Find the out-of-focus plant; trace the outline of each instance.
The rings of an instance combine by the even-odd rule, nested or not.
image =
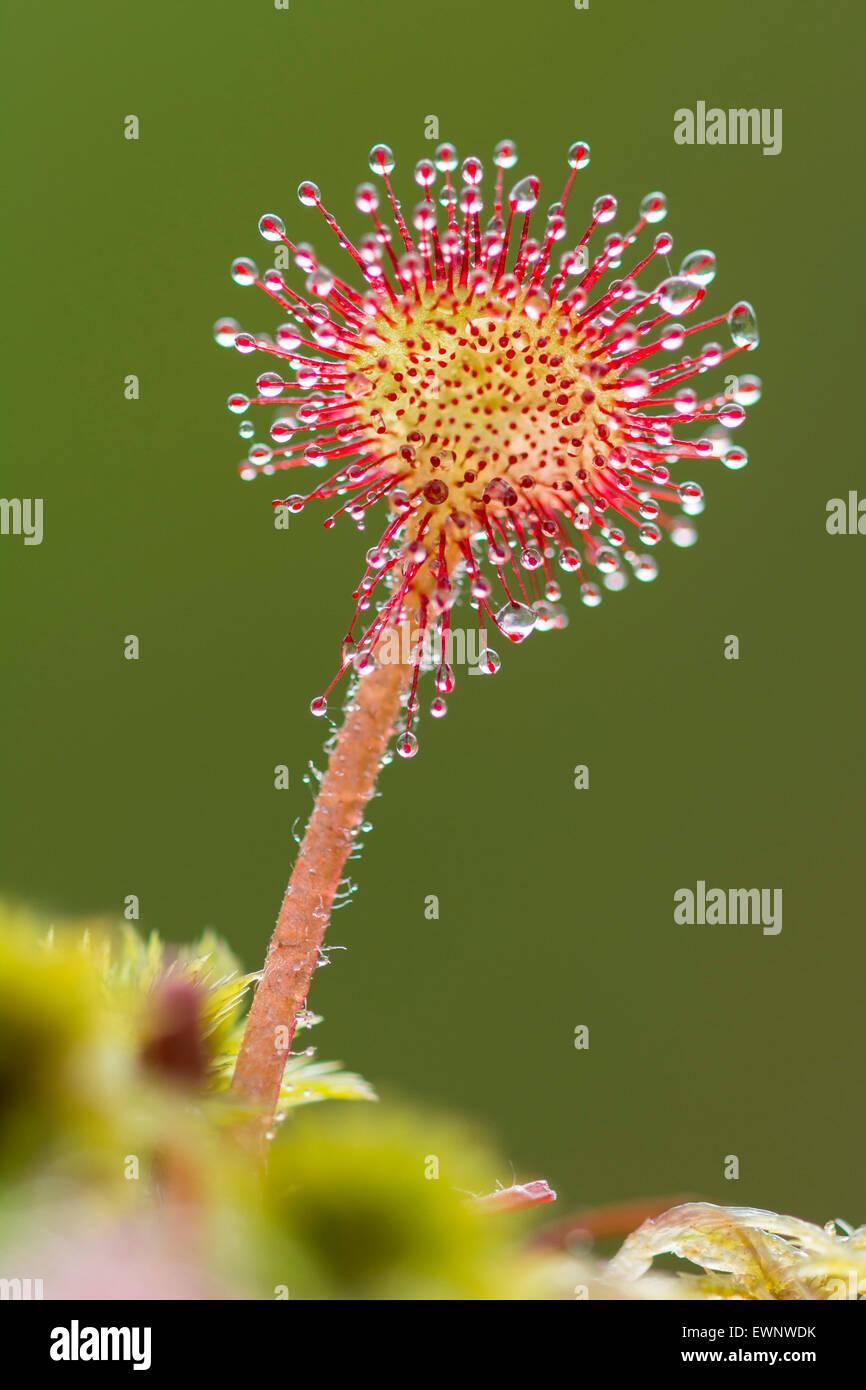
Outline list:
[[[555,1196],[544,1181],[498,1185],[505,1165],[468,1126],[402,1107],[313,1103],[376,1099],[370,1085],[335,1062],[319,1062],[312,1047],[290,1057],[266,1165],[258,1167],[238,1139],[253,1108],[229,1087],[251,979],[213,934],[172,951],[157,938],[98,920],[51,925],[30,912],[0,906],[0,1279],[40,1278],[45,1298],[253,1299],[824,1299],[857,1298],[866,1286],[866,1228],[822,1227],[764,1211],[687,1203],[662,1213],[657,1203],[582,1214],[531,1237],[528,1212]],[[648,1211],[652,1213],[607,1263],[593,1249],[592,1237],[623,1234]],[[688,1259],[699,1272],[655,1271],[652,1260],[668,1253]],[[299,1022],[307,1030],[320,1021],[309,1014]]]
[[[523,1246],[521,1215],[498,1216],[476,1197],[489,1193],[503,1167],[467,1129],[399,1110],[336,1105],[325,1124],[293,1119],[316,1102],[376,1099],[369,1083],[307,1047],[288,1061],[267,1167],[260,1172],[237,1141],[238,1123],[252,1108],[229,1088],[250,982],[224,944],[208,932],[194,945],[170,950],[156,937],[98,920],[53,925],[24,910],[0,906],[0,1276],[13,1279],[36,1272],[48,1297],[465,1298],[542,1296],[567,1290],[569,1261],[532,1252]],[[553,1193],[536,1183],[516,1205],[528,1205]],[[300,1022],[306,1031],[320,1021],[309,1014]]]

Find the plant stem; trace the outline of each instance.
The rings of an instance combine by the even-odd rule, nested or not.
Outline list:
[[[379,665],[360,680],[351,707],[331,755],[285,896],[267,954],[264,968],[249,1014],[232,1082],[233,1088],[264,1107],[266,1129],[277,1103],[284,1068],[291,1049],[298,1013],[303,1009],[331,913],[333,901],[367,803],[373,795],[382,757],[400,712],[401,698],[413,673],[411,665],[394,662]]]

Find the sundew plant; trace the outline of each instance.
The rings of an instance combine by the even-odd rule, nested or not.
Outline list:
[[[399,204],[392,151],[377,144],[354,200],[369,228],[352,241],[315,183],[300,184],[300,237],[311,222],[333,241],[326,262],[273,212],[258,223],[275,265],[235,260],[232,277],[272,300],[272,336],[224,317],[214,326],[217,343],[259,360],[228,401],[248,450],[239,468],[245,484],[297,470],[298,483],[262,505],[324,521],[328,560],[343,567],[337,537],[366,554],[329,673],[311,676],[311,728],[327,728],[327,760],[262,970],[249,974],[212,932],[180,948],[102,919],[57,921],[0,902],[0,1238],[2,1296],[61,1299],[282,1300],[848,1300],[866,1291],[866,1229],[835,1219],[824,1227],[767,1210],[667,1197],[548,1218],[555,1194],[545,1177],[513,1175],[469,1125],[377,1100],[371,1082],[319,1054],[309,1038],[321,1021],[309,997],[333,909],[346,899],[346,862],[357,853],[381,767],[439,746],[447,774],[447,712],[467,631],[473,633],[480,672],[494,677],[507,650],[540,631],[566,643],[566,604],[586,622],[608,621],[616,641],[617,612],[589,613],[628,583],[654,581],[660,552],[694,543],[705,469],[742,470],[748,456],[731,437],[762,390],[740,355],[758,347],[756,315],[748,302],[710,307],[715,255],[703,247],[674,258],[664,195],[652,190],[624,217],[611,193],[594,196],[570,235],[567,222],[589,178],[589,146],[572,144],[557,199],[542,212],[538,179],[517,176],[514,142],[500,141],[490,169],[446,143],[415,165],[412,207]],[[38,1271],[38,1279],[6,1280],[4,1270]],[[623,1242],[603,1259],[601,1240]],[[682,582],[683,556],[668,582]]]
[[[370,223],[357,244],[344,232],[315,182],[300,183],[299,202],[323,220],[340,259],[334,272],[307,241],[291,240],[280,215],[263,214],[258,231],[293,264],[301,290],[281,271],[241,257],[231,265],[235,282],[264,291],[282,318],[271,337],[225,317],[215,324],[216,342],[262,361],[253,392],[227,398],[249,447],[239,473],[245,481],[296,471],[307,488],[274,501],[292,515],[323,503],[327,530],[349,521],[362,531],[378,516],[378,538],[367,550],[334,676],[310,706],[324,718],[343,688],[346,718],[325,744],[330,758],[281,910],[240,1051],[234,1086],[271,1113],[348,857],[392,739],[401,758],[417,755],[422,701],[441,720],[456,682],[450,657],[456,614],[465,611],[478,630],[479,669],[491,675],[501,667],[497,647],[566,626],[562,599],[573,592],[588,609],[630,582],[655,580],[659,544],[692,545],[704,491],[692,475],[709,464],[740,471],[747,451],[730,438],[762,391],[758,377],[738,372],[741,356],[759,345],[755,311],[745,299],[706,318],[702,307],[717,266],[712,250],[696,248],[672,268],[673,237],[655,229],[668,214],[665,195],[651,191],[617,230],[618,204],[612,193],[596,196],[576,240],[568,234],[567,214],[587,176],[591,149],[581,140],[570,147],[560,196],[540,215],[540,180],[515,176],[515,142],[497,144],[489,180],[481,159],[445,143],[413,168],[417,202],[405,213],[393,186],[394,154],[383,144],[369,151],[373,181],[358,184],[354,204]]]

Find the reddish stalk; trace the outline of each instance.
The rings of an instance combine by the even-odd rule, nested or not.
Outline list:
[[[361,679],[322,780],[316,801],[284,899],[248,1017],[232,1083],[234,1089],[263,1107],[266,1130],[276,1106],[285,1065],[290,1052],[299,1014],[305,1004],[338,887],[365,808],[373,794],[383,755],[400,713],[401,699],[412,675],[412,666],[399,662],[381,665]]]

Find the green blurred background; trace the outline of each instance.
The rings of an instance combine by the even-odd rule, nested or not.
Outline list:
[[[272,528],[270,481],[240,484],[235,465],[244,452],[224,397],[252,385],[257,363],[213,345],[210,324],[224,313],[259,331],[278,322],[264,298],[229,281],[234,255],[270,260],[255,223],[268,210],[337,263],[328,232],[294,194],[300,178],[315,178],[329,207],[356,229],[352,195],[375,141],[395,147],[398,189],[410,205],[428,114],[465,155],[513,137],[547,204],[560,193],[568,144],[588,139],[594,160],[578,180],[568,230],[578,232],[596,194],[616,192],[626,220],[650,188],[668,192],[675,258],[707,244],[720,258],[710,313],[743,296],[757,304],[764,342],[742,367],[762,375],[765,395],[738,436],[753,458],[743,474],[696,464],[709,499],[695,550],[662,549],[660,578],[584,609],[566,580],[570,627],[507,652],[495,680],[460,679],[445,722],[422,721],[420,756],[385,771],[352,907],[336,915],[329,940],[349,946],[313,982],[322,1056],[340,1056],[381,1088],[481,1118],[521,1176],[546,1176],[570,1205],[692,1190],[713,1199],[865,1222],[863,1043],[863,538],[826,535],[825,502],[864,485],[856,371],[863,331],[852,302],[862,280],[860,6],[730,0],[724,5],[555,0],[420,4],[315,0],[129,4],[6,2],[6,188],[15,223],[6,253],[7,432],[3,495],[45,497],[45,543],[3,537],[3,890],[60,912],[120,911],[125,894],[140,894],[143,926],[183,939],[212,924],[254,969],[260,964],[294,854],[291,823],[311,808],[305,760],[323,761],[321,728],[307,708],[331,676],[367,544],[349,523],[327,535],[312,509],[285,534]],[[676,147],[672,112],[697,102],[784,109],[784,151],[773,159],[756,147]],[[784,889],[784,931],[675,926],[672,893],[696,882]],[[725,634],[740,636],[740,662],[722,659]],[[140,636],[141,660],[122,659],[126,633]],[[140,376],[141,400],[123,399],[125,374]],[[575,764],[589,764],[590,790],[573,790]],[[276,763],[291,768],[291,790],[273,789]],[[740,1156],[740,1181],[723,1180],[726,1154]],[[125,115],[140,117],[139,142],[122,138]],[[424,897],[440,895],[440,921],[425,921]],[[590,1025],[590,1051],[574,1050],[576,1025]]]

